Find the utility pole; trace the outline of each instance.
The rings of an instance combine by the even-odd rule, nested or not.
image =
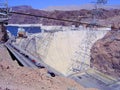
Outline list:
[[[7,24],[8,24],[8,11],[9,13],[8,4],[8,0],[0,0],[0,23]]]
[[[0,0],[0,42],[4,42],[7,41],[8,38],[6,29],[4,25],[4,24],[8,24],[8,11],[9,13],[8,4],[8,0]]]

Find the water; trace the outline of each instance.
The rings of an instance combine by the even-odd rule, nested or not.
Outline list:
[[[28,27],[22,27],[24,28],[26,32],[31,33],[40,33],[41,31],[40,27],[34,26],[30,27],[32,26]],[[11,34],[15,36],[17,36],[17,34],[19,26],[6,26],[7,30],[10,31]]]

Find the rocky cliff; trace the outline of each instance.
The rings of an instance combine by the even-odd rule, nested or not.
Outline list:
[[[8,37],[6,29],[3,25],[4,24],[0,24],[0,42],[4,42],[7,41]]]
[[[95,11],[93,8],[93,10],[89,10],[83,9],[79,10],[63,11],[56,10],[52,11],[47,11],[35,9],[31,8],[33,7],[27,6],[15,6],[17,7],[13,7],[13,11],[27,13],[31,14],[44,16],[57,18],[60,19],[66,19],[80,21],[81,19],[80,17],[86,17],[82,19],[82,23],[83,22],[90,22],[90,24],[93,20],[92,21],[93,15]],[[18,24],[22,24],[26,23],[27,24],[32,23],[30,24],[41,23],[47,25],[68,25],[77,24],[75,23],[65,22],[61,21],[46,19],[35,17],[26,16],[13,14],[11,17],[11,20],[10,18],[9,23],[16,24],[16,23]],[[106,20],[108,18],[112,18],[120,15],[120,9],[110,9],[112,10],[99,9],[99,11],[96,16],[97,19],[99,20],[103,19],[101,20]],[[110,23],[117,22],[113,20],[112,20]],[[102,21],[101,25],[103,23]]]
[[[100,69],[100,71],[113,76],[119,78],[120,78],[120,30],[113,30],[111,31],[105,35],[105,37],[100,40],[97,41],[93,46],[91,50],[91,67],[97,68],[99,71]]]

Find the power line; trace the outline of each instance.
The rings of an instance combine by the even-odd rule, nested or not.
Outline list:
[[[69,22],[73,22],[83,24],[79,21],[72,20],[62,19],[56,18],[44,16],[31,14],[27,13],[15,12],[9,12],[15,14],[24,15],[36,17],[44,18],[56,20]]]
[[[85,24],[89,26],[93,26],[104,27],[108,27],[106,26],[95,24],[86,23],[74,20],[62,19],[51,17],[44,16],[31,14],[29,13],[15,12],[9,12],[13,14],[23,15],[36,17],[45,18],[55,20],[68,22],[72,22],[80,24]],[[82,18],[82,17],[81,16],[81,18]]]
[[[6,23],[7,25],[8,19],[8,0],[0,0],[0,23]]]

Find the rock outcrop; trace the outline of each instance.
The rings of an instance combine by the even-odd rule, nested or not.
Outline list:
[[[91,50],[91,67],[93,67],[99,70],[104,73],[108,74],[117,78],[120,78],[120,30],[113,30],[111,31],[105,35],[105,37],[100,40],[97,41],[93,46]]]
[[[27,13],[37,15],[49,17],[52,17],[60,19],[66,19],[80,21],[81,19],[81,22],[86,22],[91,23],[92,20],[93,22],[93,14],[94,10],[88,10],[84,9],[78,10],[62,11],[57,10],[53,11],[47,11],[35,9],[29,6],[15,6],[17,7],[12,7],[13,11]],[[9,23],[14,24],[31,24],[35,23],[33,24],[41,23],[45,25],[64,25],[62,26],[67,25],[75,25],[77,24],[72,22],[70,23],[71,22],[66,22],[55,20],[42,18],[34,17],[26,16],[24,15],[12,14],[11,19],[10,18]],[[120,9],[111,9],[113,10],[109,9],[111,10],[100,9],[99,11],[101,12],[95,17],[99,20],[98,21],[102,19],[103,20],[99,23],[103,25],[102,23],[105,22],[108,22],[106,21],[107,19],[108,18],[113,19],[111,20],[113,21],[109,20],[109,24],[111,25],[111,23],[115,22],[116,24],[116,21],[114,21],[114,18],[118,16],[120,16]],[[118,19],[117,19],[118,23],[120,20]],[[83,17],[82,19],[79,17]],[[106,25],[106,24],[107,23],[103,24]]]
[[[4,25],[2,24],[0,24],[0,42],[4,42],[7,41],[8,38],[6,29]]]

